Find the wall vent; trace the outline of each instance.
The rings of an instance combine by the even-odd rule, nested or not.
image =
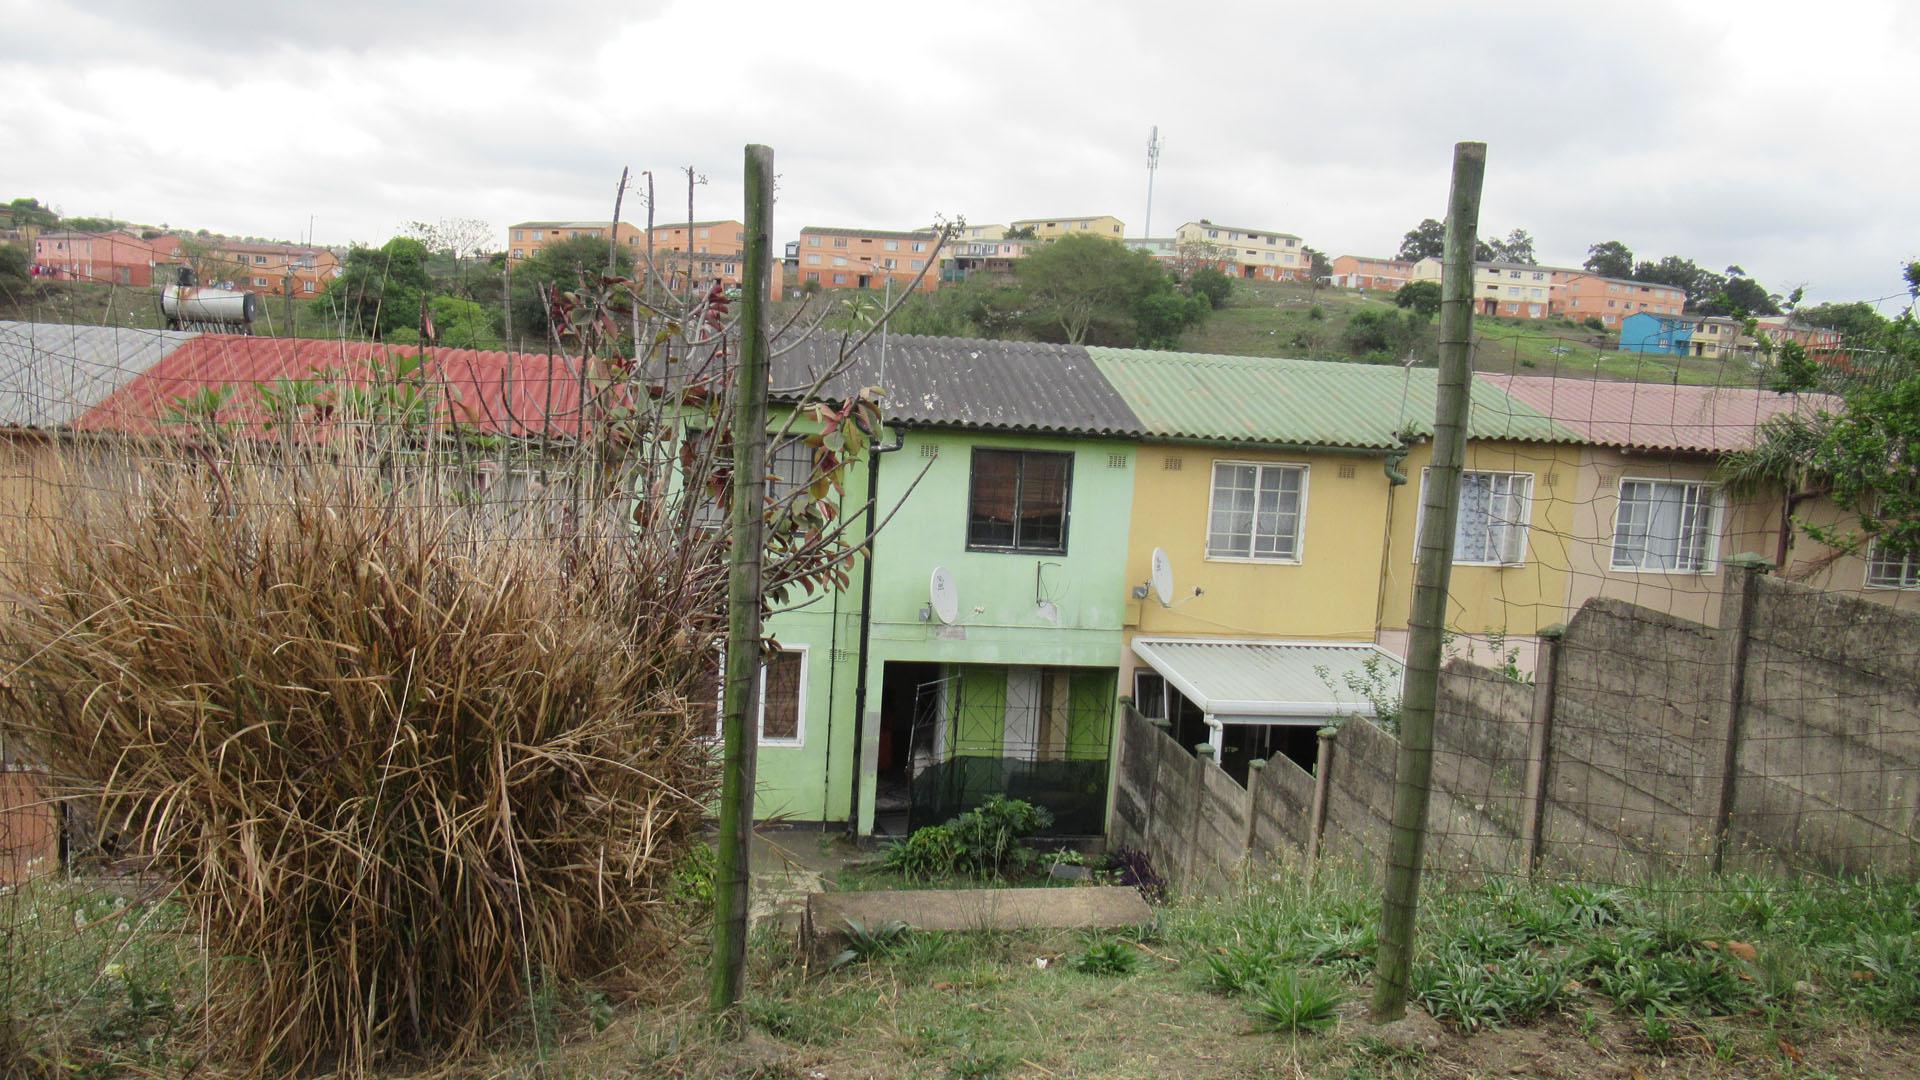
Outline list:
[[[1108,467],[1114,469],[1122,469],[1127,467],[1127,455],[1120,453],[1110,453],[1107,460]]]
[[[938,457],[938,445],[931,443],[925,443],[920,446],[920,456],[924,459],[933,459]]]
[[[1550,489],[1556,488],[1559,481],[1559,476],[1557,472],[1549,472],[1545,479],[1546,486]]]
[[[1181,471],[1183,464],[1183,459],[1176,456],[1168,456],[1163,459],[1162,467],[1164,471]]]
[[[1338,466],[1338,478],[1345,479],[1353,479],[1356,475],[1356,467],[1350,464]]]

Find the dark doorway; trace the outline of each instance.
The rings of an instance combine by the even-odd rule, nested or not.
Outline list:
[[[1314,772],[1317,757],[1319,724],[1259,725],[1230,724],[1225,727],[1222,766],[1242,787],[1247,784],[1250,761],[1284,757],[1308,773]]]
[[[859,288],[863,289],[867,289],[871,287],[871,277],[868,275],[858,275],[858,279],[857,283]]]
[[[943,667],[936,663],[894,661],[884,664],[880,708],[879,746],[876,757],[875,834],[904,835],[911,798],[911,783],[916,752],[930,761],[934,748],[932,726],[925,724],[916,725],[916,719],[925,712],[921,688],[939,681]]]

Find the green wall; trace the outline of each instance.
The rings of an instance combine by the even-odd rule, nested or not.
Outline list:
[[[905,433],[903,450],[884,456],[878,494],[882,518],[906,497],[876,541],[866,715],[862,729],[860,831],[870,833],[885,663],[892,661],[1080,667],[1098,670],[1074,683],[1075,695],[1102,694],[1112,706],[1113,678],[1123,647],[1122,619],[1128,587],[1125,571],[1135,457],[1133,443],[1092,437],[1024,436],[916,428]],[[1074,454],[1065,555],[1036,555],[966,550],[966,521],[972,451],[974,447],[1063,451]],[[953,626],[920,617],[934,566],[946,566],[957,583],[960,613]]]

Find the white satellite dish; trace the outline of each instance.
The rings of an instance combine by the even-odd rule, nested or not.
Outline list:
[[[1164,549],[1155,547],[1151,556],[1151,571],[1150,582],[1155,595],[1163,606],[1170,606],[1173,599],[1174,581],[1172,568],[1170,560]]]
[[[930,606],[933,613],[942,623],[951,624],[957,620],[959,609],[959,600],[957,586],[951,573],[943,566],[935,566],[932,571],[929,588]]]

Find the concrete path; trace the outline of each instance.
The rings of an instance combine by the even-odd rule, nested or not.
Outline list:
[[[916,930],[964,932],[1045,929],[1108,929],[1144,925],[1154,914],[1135,887],[1127,886],[1070,888],[1033,888],[817,893],[807,897],[800,929],[802,951],[815,961],[830,960],[844,945],[848,920],[872,929],[897,920]]]

